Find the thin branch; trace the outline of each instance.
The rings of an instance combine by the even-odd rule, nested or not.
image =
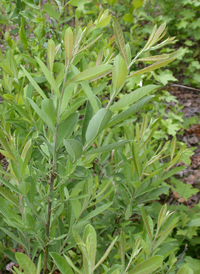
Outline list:
[[[198,89],[187,86],[176,84],[172,84],[169,86],[175,86],[187,89],[198,91],[200,92],[200,89]]]

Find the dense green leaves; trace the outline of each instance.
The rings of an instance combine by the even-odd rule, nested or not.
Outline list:
[[[182,167],[172,168],[181,161],[185,148],[177,149],[178,142],[174,136],[172,143],[163,144],[163,134],[156,138],[162,130],[161,124],[169,124],[172,115],[162,110],[163,115],[170,115],[164,121],[155,110],[165,107],[159,89],[155,97],[151,94],[160,86],[152,84],[152,76],[163,84],[170,79],[170,72],[151,72],[182,56],[182,50],[175,52],[165,46],[175,41],[173,37],[161,41],[166,32],[166,23],[153,27],[149,39],[145,33],[150,33],[150,24],[143,24],[143,34],[137,34],[140,24],[137,20],[137,15],[142,14],[141,20],[147,15],[139,12],[145,1],[129,1],[123,5],[118,1],[105,1],[96,4],[91,1],[81,1],[73,0],[66,2],[57,0],[46,3],[23,0],[12,4],[4,0],[0,5],[0,20],[3,24],[0,57],[1,76],[0,83],[3,102],[0,106],[1,126],[0,133],[1,157],[4,157],[0,169],[0,191],[1,239],[0,248],[4,254],[14,262],[19,264],[19,268],[14,267],[13,273],[45,274],[50,272],[92,274],[96,272],[109,274],[132,273],[146,274],[161,272],[179,271],[188,272],[189,267],[184,266],[179,270],[177,265],[178,244],[172,236],[176,237],[176,232],[186,238],[198,232],[199,221],[198,212],[193,222],[184,211],[185,207],[180,206],[173,215],[166,205],[161,206],[159,202],[163,194],[168,195],[169,189],[176,190],[181,197],[189,199],[191,195],[196,193],[192,186],[186,188],[187,194],[181,194],[181,187],[170,177],[184,168]],[[112,18],[112,14],[118,17],[129,3],[128,14],[124,14],[123,19]],[[20,244],[25,254],[11,252]],[[180,225],[176,216],[179,212],[183,218]],[[166,103],[173,97],[165,92]],[[127,25],[120,25],[120,20],[126,19]],[[135,25],[128,26],[135,20]],[[145,66],[140,62],[148,62]],[[160,52],[152,53],[162,48]],[[112,10],[106,9],[110,5]],[[148,104],[152,100],[153,104]]]

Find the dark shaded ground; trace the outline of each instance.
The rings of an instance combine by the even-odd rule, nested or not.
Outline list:
[[[189,166],[178,174],[179,179],[185,183],[193,185],[193,187],[200,189],[200,90],[191,88],[192,89],[179,85],[172,85],[169,89],[170,94],[176,96],[177,100],[181,106],[185,107],[180,111],[184,113],[183,117],[189,118],[193,117],[197,118],[198,123],[193,125],[191,124],[187,130],[184,130],[183,134],[178,136],[179,141],[185,142],[188,148],[192,147],[196,147],[194,153],[191,157],[191,165]],[[190,208],[193,204],[199,203],[200,199],[200,192],[191,197],[187,203]]]

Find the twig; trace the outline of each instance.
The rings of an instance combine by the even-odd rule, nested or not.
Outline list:
[[[180,260],[184,254],[185,254],[188,249],[188,245],[186,243],[184,251],[177,257],[177,260]]]
[[[171,86],[175,86],[180,87],[187,89],[196,90],[194,91],[199,91],[200,93],[200,89],[198,89],[186,86],[182,85],[175,84],[171,84]]]

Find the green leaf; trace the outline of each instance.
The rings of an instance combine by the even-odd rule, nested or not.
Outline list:
[[[57,20],[58,22],[60,18],[60,15],[55,9],[52,5],[53,4],[49,4],[45,3],[44,5],[44,9],[48,14],[49,16]]]
[[[37,274],[37,270],[34,264],[28,256],[22,253],[17,253],[19,252],[15,253],[15,256],[18,262],[20,267],[23,268],[24,272],[24,273],[29,274]]]
[[[91,89],[89,84],[85,81],[80,83],[82,84],[81,85],[85,93],[88,98],[95,113],[98,113],[96,112],[100,109],[99,108],[96,97],[95,96],[93,93],[92,89]]]
[[[143,0],[133,0],[132,3],[135,9],[138,9],[143,6]]]
[[[88,268],[90,269],[90,273],[91,273],[95,266],[96,253],[97,249],[97,237],[96,232],[92,225],[88,224],[85,229],[84,232],[83,236],[83,240],[86,246],[87,256],[87,260]]]
[[[177,274],[190,274],[189,268],[188,265],[186,265],[182,266],[178,271]]]
[[[52,130],[53,132],[55,129],[51,119],[50,118],[46,113],[37,106],[37,104],[35,104],[29,97],[28,99],[32,107],[38,115]]]
[[[73,6],[79,7],[83,5],[84,5],[84,4],[89,2],[89,0],[72,0],[67,3],[68,4],[69,4]]]
[[[110,110],[103,108],[102,108],[93,116],[89,123],[86,133],[86,143],[88,143],[90,142],[97,137],[102,130],[105,129],[105,128],[110,120],[112,115],[112,113]]]
[[[125,233],[121,230],[120,237],[119,246],[120,256],[121,258],[122,266],[123,272],[125,268],[125,255],[126,241],[126,237]]]
[[[192,220],[186,225],[189,226],[194,227],[192,226],[200,227],[200,218],[197,218]]]
[[[118,0],[106,0],[106,1],[109,5],[113,6]]]
[[[107,209],[112,205],[112,202],[108,202],[110,203],[107,203],[97,208],[88,214],[84,217],[83,217],[81,221],[85,221],[95,217],[96,216],[103,212]]]
[[[73,33],[71,28],[69,27],[68,27],[65,32],[64,39],[64,44],[66,56],[69,62],[71,60],[73,49]]]
[[[176,59],[184,54],[184,50],[179,50],[171,54],[169,54],[169,57],[167,59],[156,62],[153,64],[147,67],[136,72],[135,72],[127,77],[128,78],[141,74],[143,74],[147,72],[149,72],[161,67],[165,66]]]
[[[128,63],[127,53],[126,50],[125,43],[122,30],[118,21],[113,16],[114,28],[115,38],[117,42],[117,44],[119,48],[120,52],[126,63],[127,65]]]
[[[44,99],[43,101],[42,99],[41,108],[46,114],[53,125],[55,125],[56,121],[56,117],[57,113],[56,108],[55,110],[53,99]]]
[[[63,142],[65,146],[67,151],[73,159],[74,160],[75,160],[81,157],[83,151],[83,147],[81,143],[78,140],[74,139],[70,139],[68,140],[64,140]]]
[[[5,201],[1,196],[0,198],[0,211],[2,214],[8,221],[19,224],[20,226],[24,226],[24,224],[22,220],[21,219],[18,214],[9,207],[7,205],[5,202]]]
[[[87,69],[75,76],[71,79],[70,80],[67,84],[74,82],[80,82],[95,79],[98,77],[99,78],[108,74],[112,71],[112,66],[108,64],[103,64],[98,66],[92,67]]]
[[[54,252],[50,252],[50,255],[53,259],[56,265],[61,272],[63,274],[74,274],[74,273],[69,265],[65,259],[58,254]]]
[[[104,262],[102,261],[106,261],[105,260],[111,251],[118,238],[118,235],[111,243],[106,251],[99,261],[95,266],[93,270],[94,270]]]
[[[192,198],[192,195],[195,195],[198,191],[199,193],[199,189],[197,188],[195,188],[191,185],[187,183],[186,184],[181,181],[174,178],[171,178],[171,183],[175,186],[170,188],[174,189],[172,190],[176,192],[177,192],[180,197],[184,198],[185,201],[188,201],[191,196]]]
[[[99,21],[96,25],[96,28],[101,28],[106,26],[110,23],[111,17],[111,15],[108,15],[108,16]]]
[[[11,203],[17,207],[18,205],[18,200],[15,196],[14,194],[4,187],[0,186],[0,191],[1,195],[5,197],[6,199],[7,200],[11,202]]]
[[[129,220],[130,217],[132,213],[132,206],[133,205],[129,204],[128,205],[125,212],[125,220]]]
[[[78,219],[80,216],[82,208],[81,205],[80,201],[77,199],[76,200],[72,200],[70,201],[72,206],[73,211],[77,220],[78,220]]]
[[[145,227],[146,230],[149,237],[151,241],[153,240],[153,236],[151,232],[150,226],[148,220],[148,219],[145,212],[143,208],[141,208],[142,217]]]
[[[114,60],[114,66],[112,74],[112,80],[114,88],[117,89],[123,84],[127,76],[128,72],[126,63],[123,58],[119,55],[117,55]]]
[[[39,257],[37,267],[37,273],[35,274],[40,274],[41,272],[41,255],[39,255]]]
[[[176,139],[177,141],[176,136],[174,136],[171,142],[170,156],[171,162],[173,160],[176,146]]]
[[[25,31],[24,24],[24,20],[21,16],[21,25],[19,29],[19,36],[22,42],[25,49],[28,47],[28,43]]]
[[[100,39],[103,34],[101,34],[93,40],[85,46],[78,51],[77,54],[78,54],[85,50],[92,45],[98,40]]]
[[[0,227],[0,228],[4,233],[10,237],[10,239],[12,239],[17,243],[23,246],[24,247],[25,247],[24,243],[19,239],[21,238],[18,238],[15,234],[8,230],[2,227]]]
[[[99,107],[96,99],[94,94],[89,85],[86,81],[82,81],[84,82],[81,82],[81,85],[85,93],[88,98],[93,109],[95,113],[99,110]],[[79,70],[74,66],[72,66],[72,69],[75,74],[78,75],[80,74]]]
[[[87,155],[98,154],[111,151],[115,149],[117,149],[122,146],[123,146],[129,142],[131,141],[128,140],[123,140],[125,141],[121,141],[107,145],[100,147],[99,148],[90,150],[84,154]]]
[[[82,142],[84,146],[86,139],[86,134],[87,128],[89,124],[89,122],[93,116],[94,114],[93,109],[90,102],[88,101],[86,106],[84,118],[82,130]]]
[[[64,111],[60,119],[60,122],[67,118],[67,117],[79,108],[87,99],[87,97],[83,97],[83,96],[78,98],[65,110],[67,111]]]
[[[36,82],[26,70],[21,64],[21,67],[24,72],[24,73],[32,85],[41,96],[43,99],[47,98],[43,91]]]
[[[137,265],[136,266],[135,268],[128,272],[128,274],[149,274],[156,270],[157,269],[161,266],[163,261],[163,257],[158,255],[150,258]]]
[[[37,57],[35,57],[35,58],[42,70],[45,76],[51,87],[56,93],[58,97],[59,99],[60,97],[60,92],[55,80],[51,73],[44,63]]]
[[[78,113],[72,113],[72,114],[68,116],[65,120],[62,121],[58,128],[57,139],[57,148],[58,150],[60,146],[65,138],[68,139],[69,139],[77,124],[78,120]]]
[[[16,194],[21,194],[15,186],[9,182],[2,178],[0,178],[0,181],[6,186],[13,192],[18,193]],[[2,171],[1,172],[2,174]]]
[[[64,92],[62,100],[60,113],[62,116],[62,114],[68,106],[68,104],[72,96],[72,93],[74,89],[75,85],[75,83],[72,84],[67,86],[66,85]]]
[[[164,182],[166,179],[171,177],[175,174],[183,170],[184,169],[186,168],[183,166],[181,166],[179,167],[174,168],[165,174],[161,179],[157,180],[152,183],[153,184],[151,185],[156,187],[160,185],[160,183]]]
[[[8,59],[7,65],[9,65],[9,67],[12,72],[14,77],[18,79],[18,70],[16,61],[14,56],[10,48],[7,53],[7,61]]]
[[[137,59],[137,62],[147,61],[148,62],[158,61],[165,60],[170,57],[168,56],[170,55],[164,54],[162,55],[158,55],[146,57],[143,57],[139,59]]]
[[[149,93],[158,88],[160,86],[154,85],[149,85],[142,87],[135,90],[128,94],[127,94],[118,101],[111,106],[110,109],[111,111],[115,111],[120,110],[136,102],[140,99],[145,96]]]
[[[48,42],[47,47],[47,64],[50,71],[53,72],[53,68],[55,57],[55,44],[53,40],[51,38]]]
[[[119,114],[113,117],[108,124],[107,127],[110,127],[117,124],[118,123],[125,120],[126,119],[134,113],[138,111],[139,110],[151,100],[154,96],[148,96],[146,97],[142,99],[141,99],[132,106],[127,109],[128,110],[123,111]]]
[[[64,256],[65,258],[68,263],[71,267],[72,268],[74,269],[75,273],[77,272],[79,274],[83,274],[73,263],[70,258],[65,255]]]

